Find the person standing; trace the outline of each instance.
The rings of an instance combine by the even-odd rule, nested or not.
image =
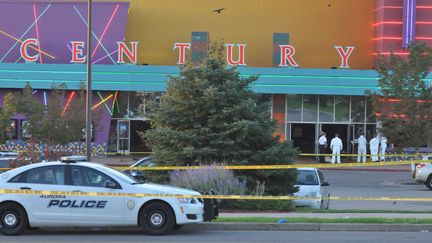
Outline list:
[[[320,156],[319,157],[319,163],[325,163],[325,156],[324,156],[327,145],[327,141],[326,134],[325,132],[321,131],[321,136],[319,137],[318,144]]]
[[[366,162],[366,158],[367,142],[366,138],[362,135],[360,135],[358,139],[358,151],[357,162],[360,162],[361,159],[361,162]]]
[[[387,139],[384,135],[382,138],[381,136],[380,143],[380,159],[381,161],[385,161],[385,156],[387,145]]]
[[[332,139],[330,144],[330,148],[332,151],[332,158],[331,163],[333,164],[336,162],[340,164],[341,163],[340,158],[340,153],[343,148],[342,140],[338,137],[339,135],[340,134],[336,133],[334,138]]]
[[[379,159],[377,155],[378,155],[380,141],[376,133],[374,136],[375,137],[370,140],[370,149],[372,162],[377,162]]]

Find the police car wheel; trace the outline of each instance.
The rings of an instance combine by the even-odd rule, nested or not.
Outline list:
[[[26,229],[28,225],[27,215],[23,208],[18,205],[14,203],[6,203],[1,205],[0,206],[0,230],[2,234],[9,235],[18,235],[22,233]]]
[[[170,206],[164,203],[158,202],[153,202],[148,205],[144,208],[142,210],[140,214],[140,224],[146,234],[153,235],[163,235],[168,233],[173,230],[175,222],[175,216]]]

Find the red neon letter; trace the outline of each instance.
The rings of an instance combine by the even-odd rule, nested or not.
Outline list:
[[[176,50],[174,49],[179,48],[179,56],[177,64],[181,64],[179,65],[185,64],[185,53],[186,55],[185,48],[190,49],[191,44],[189,43],[175,43],[173,50]]]
[[[284,67],[288,66],[297,67],[299,66],[296,62],[293,57],[295,53],[295,49],[293,46],[289,45],[279,45],[281,54],[279,67]],[[289,63],[289,65],[287,64]],[[288,63],[287,62],[288,60]]]
[[[32,45],[38,46],[38,40],[33,38],[30,38],[21,43],[20,51],[21,55],[25,61],[31,62],[35,62],[39,56],[39,54],[33,55],[35,56],[30,56],[27,51],[27,46],[30,44],[34,44]]]
[[[227,47],[227,62],[232,66],[246,66],[245,59],[245,50],[246,44],[228,44],[224,45]],[[232,56],[233,52],[233,46],[237,45],[239,49],[238,57],[238,61],[234,61]]]
[[[130,42],[130,43],[132,47],[132,51],[128,48],[124,42],[117,42],[118,48],[118,56],[117,63],[125,63],[124,61],[123,54],[127,54],[126,55],[132,63],[136,64],[137,62],[137,50],[138,42]]]
[[[346,47],[346,51],[343,50],[345,49],[341,46],[334,46],[337,50],[342,59],[341,60],[341,64],[339,68],[351,68],[348,65],[348,59],[349,57],[352,53],[354,49],[354,47],[352,46],[348,46]]]
[[[72,58],[71,62],[74,63],[84,63],[86,59],[86,56],[81,56],[83,55],[83,51],[84,43],[83,41],[71,41],[72,47]]]

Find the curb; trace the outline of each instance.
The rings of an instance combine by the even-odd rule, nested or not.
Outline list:
[[[243,222],[209,223],[204,223],[184,225],[180,230],[203,231],[207,230],[246,231],[316,231],[363,232],[432,232],[432,224],[377,224],[339,223],[247,223]],[[142,233],[141,227],[125,226],[121,226],[119,227],[60,227],[58,228],[46,227],[41,228],[50,232],[113,232]],[[35,231],[30,229],[28,232]]]
[[[184,229],[197,230],[250,230],[273,231],[352,231],[363,232],[367,231],[374,232],[432,232],[432,224],[362,224],[350,223],[348,224],[338,223],[266,223],[199,223],[201,224],[189,225],[184,226]]]

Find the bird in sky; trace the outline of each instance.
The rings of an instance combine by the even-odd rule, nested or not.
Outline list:
[[[214,12],[215,12],[219,14],[224,10],[226,9],[224,8],[218,8],[220,9],[215,9],[211,11]]]

